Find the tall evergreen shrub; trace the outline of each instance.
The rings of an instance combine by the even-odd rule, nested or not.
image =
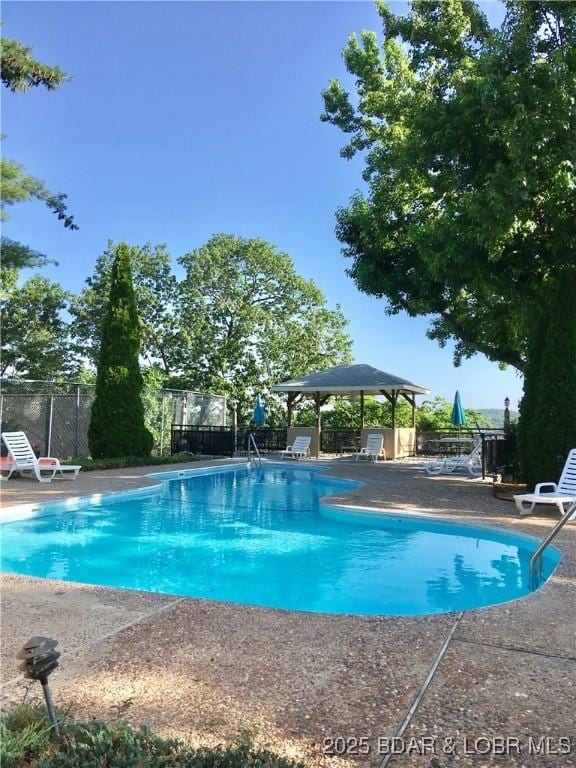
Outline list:
[[[117,248],[112,270],[109,300],[101,328],[101,341],[98,362],[96,387],[88,436],[90,449],[93,458],[110,458],[122,456],[149,456],[152,446],[152,437],[144,424],[144,411],[141,397],[143,381],[139,366],[140,329],[133,288],[129,248],[122,242]]]
[[[544,481],[557,481],[569,450],[576,447],[576,312],[574,302],[576,294],[576,269],[563,271],[550,293],[551,299],[538,317],[538,331],[533,336],[533,345],[528,357],[529,363],[526,373],[524,394],[520,409],[520,418],[518,432],[520,465],[522,478],[530,485]]]

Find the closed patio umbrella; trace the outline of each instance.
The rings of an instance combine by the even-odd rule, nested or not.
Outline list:
[[[255,408],[253,414],[253,421],[258,425],[263,426],[266,421],[266,415],[264,406],[261,399],[259,394],[256,399],[256,403]]]
[[[459,391],[457,390],[455,394],[454,402],[452,411],[451,416],[451,424],[459,427],[467,425],[467,419],[466,414],[462,405]]]
[[[462,405],[460,395],[458,389],[455,394],[454,402],[452,411],[451,416],[451,424],[458,427],[458,434],[460,437],[460,430],[461,426],[465,426],[467,423],[467,419],[465,411]]]

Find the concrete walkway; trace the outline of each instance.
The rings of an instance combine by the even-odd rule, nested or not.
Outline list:
[[[2,675],[6,700],[22,700],[23,690],[13,657],[21,643],[34,633],[58,637],[63,655],[60,669],[53,677],[53,696],[82,716],[112,717],[120,706],[130,722],[153,724],[161,733],[207,744],[232,739],[242,727],[255,731],[257,740],[312,766],[356,764],[436,768],[452,766],[576,766],[574,702],[576,698],[576,525],[568,525],[557,540],[564,558],[553,576],[540,591],[519,601],[465,613],[407,618],[338,616],[298,613],[4,574],[2,594]],[[457,477],[428,477],[411,463],[355,464],[349,461],[329,461],[328,473],[364,481],[363,487],[331,498],[335,502],[406,511],[423,510],[444,518],[475,521],[543,536],[558,517],[545,508],[542,515],[519,519],[511,503],[494,499],[489,483]],[[143,469],[83,474],[76,483],[62,481],[49,487],[18,479],[4,485],[6,504],[129,488],[146,482]],[[393,744],[404,754],[386,756],[391,739],[403,736]]]

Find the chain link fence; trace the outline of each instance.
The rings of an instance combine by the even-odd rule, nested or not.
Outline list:
[[[35,448],[43,455],[52,455],[63,458],[89,456],[88,433],[95,386],[81,383],[13,380],[0,381],[0,431],[24,431]],[[161,389],[157,390],[146,390],[143,394],[146,423],[154,438],[154,454],[163,455],[171,453],[171,429],[173,422],[190,426],[225,426],[227,418],[226,397],[184,390]]]

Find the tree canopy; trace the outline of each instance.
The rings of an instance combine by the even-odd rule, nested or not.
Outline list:
[[[0,193],[0,221],[8,221],[6,207],[21,202],[36,200],[44,203],[57,217],[67,229],[74,230],[78,228],[72,215],[68,213],[65,194],[52,193],[41,180],[28,174],[20,163],[2,157],[0,161],[1,188]],[[59,68],[42,63],[33,58],[31,49],[19,41],[3,38],[0,42],[1,78],[3,85],[13,92],[22,92],[41,85],[51,91],[70,78]],[[17,268],[41,266],[49,260],[46,256],[24,244],[16,242],[9,238],[2,236],[2,261],[4,266]]]
[[[36,60],[32,55],[32,49],[21,42],[13,39],[2,38],[0,44],[1,82],[10,90],[14,92],[24,91],[41,85],[50,90],[55,88],[65,81],[71,79],[59,67],[47,65]]]
[[[165,386],[224,394],[238,400],[241,418],[247,417],[256,392],[267,394],[271,385],[291,377],[350,361],[351,340],[346,331],[347,322],[339,308],[329,308],[321,291],[313,282],[298,275],[291,258],[263,240],[238,238],[232,235],[215,235],[206,244],[182,256],[178,261],[184,275],[179,281],[172,270],[171,258],[164,245],[128,246],[133,272],[135,299],[140,321],[142,358],[145,363],[162,371]],[[112,242],[97,260],[95,269],[86,286],[71,303],[72,329],[77,351],[94,364],[98,351],[96,345],[109,290],[115,247]],[[281,399],[270,395],[267,399],[268,413],[276,406],[284,411]]]
[[[343,429],[360,428],[360,397],[333,397],[322,413],[322,426],[326,429]],[[452,403],[439,396],[430,401],[423,401],[416,409],[416,429],[424,431],[431,431],[443,429],[454,429],[451,423]],[[366,428],[388,426],[392,425],[392,407],[390,403],[372,396],[366,396],[364,407],[364,423]],[[294,421],[301,426],[316,426],[316,408],[308,402],[304,401],[304,405],[298,411]],[[408,402],[399,400],[396,409],[396,427],[412,427],[412,407]],[[471,409],[465,409],[470,426],[491,427],[491,423],[481,412]]]
[[[398,18],[382,2],[378,6],[384,27],[381,42],[372,31],[351,37],[343,55],[347,68],[356,79],[356,100],[335,80],[324,93],[325,119],[352,136],[342,153],[345,158],[365,150],[367,194],[358,192],[337,215],[337,233],[353,263],[349,272],[361,290],[387,299],[389,312],[431,316],[429,335],[444,345],[450,338],[456,342],[455,362],[477,352],[521,370],[525,368],[531,308],[539,303],[543,285],[551,275],[574,266],[576,204],[574,163],[576,155],[576,6],[572,3],[509,1],[502,29],[491,29],[483,13],[469,0],[429,0],[413,3],[410,15]]]
[[[66,307],[70,295],[58,284],[38,275],[33,276],[22,284],[18,284],[18,269],[3,267],[1,271],[2,283],[0,302],[0,313],[2,317],[2,354],[0,366],[0,376],[48,380],[74,375],[79,366],[70,349],[69,329],[61,313]]]
[[[292,259],[265,241],[216,234],[203,246],[181,257],[179,262],[186,272],[179,288],[180,338],[180,366],[188,382],[238,399],[240,409],[251,406],[254,393],[266,390],[273,383],[314,370],[350,362],[352,341],[345,330],[347,322],[339,308],[329,309],[322,293],[315,283],[297,274]]]
[[[140,323],[141,343],[140,353],[148,366],[158,365],[167,377],[173,373],[177,343],[175,326],[177,314],[174,307],[178,282],[172,272],[171,258],[164,244],[154,245],[147,243],[142,246],[128,245],[137,311]],[[110,240],[105,250],[97,259],[93,274],[86,281],[86,287],[73,298],[70,310],[73,320],[72,326],[77,350],[94,366],[98,355],[101,324],[110,291],[112,268],[115,258],[116,245]]]
[[[364,151],[366,192],[356,192],[348,206],[337,211],[337,233],[352,264],[348,272],[362,291],[387,299],[388,312],[430,317],[428,335],[442,345],[455,341],[455,364],[476,353],[525,373],[525,398],[521,406],[519,441],[525,461],[522,474],[532,483],[541,471],[561,467],[566,450],[576,444],[576,413],[553,409],[544,415],[546,380],[555,375],[555,387],[569,403],[576,398],[576,378],[571,366],[559,364],[564,355],[576,360],[576,314],[558,302],[561,287],[576,283],[576,4],[544,1],[508,0],[502,27],[494,30],[472,0],[415,0],[407,17],[394,16],[384,3],[377,4],[384,28],[381,41],[372,31],[351,37],[343,55],[348,70],[357,80],[354,100],[335,79],[324,93],[324,119],[351,136],[341,155],[347,158]],[[549,463],[535,456],[537,451],[529,423],[547,424]]]

